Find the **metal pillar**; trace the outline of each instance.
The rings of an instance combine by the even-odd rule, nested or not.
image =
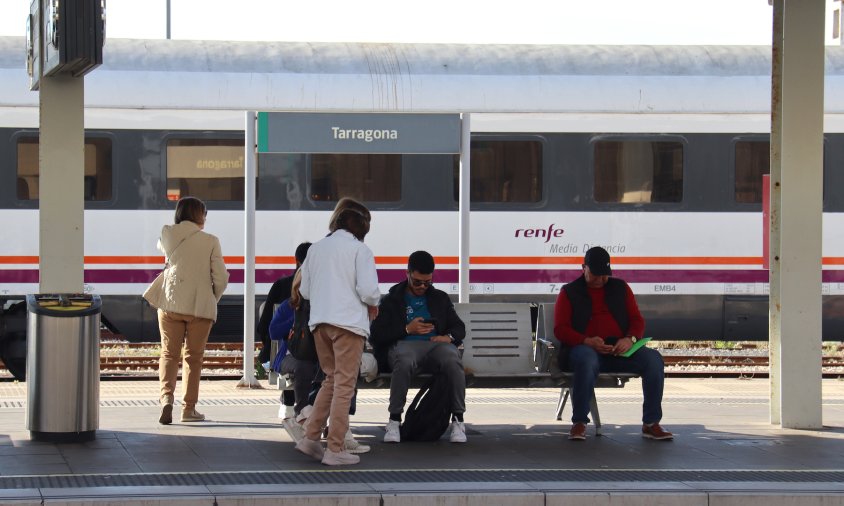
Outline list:
[[[459,239],[459,303],[468,303],[470,298],[470,282],[469,278],[470,264],[470,166],[471,140],[471,115],[464,112],[461,116],[461,148],[459,172],[460,183],[459,190]]]
[[[778,141],[781,164],[779,183],[772,175],[771,224],[772,240],[779,233],[779,255],[775,257],[777,249],[772,243],[770,265],[772,280],[772,301],[778,301],[780,305],[770,304],[771,330],[780,334],[771,336],[771,358],[777,363],[772,368],[772,398],[779,398],[779,404],[773,403],[771,420],[785,428],[813,429],[822,427],[821,368],[821,270],[823,153],[822,148],[823,126],[824,28],[825,11],[824,2],[819,0],[791,0],[784,2],[777,1],[774,6],[775,28],[782,26],[782,32],[774,33],[775,47],[781,42],[781,103],[773,107],[772,114],[781,109],[781,134],[778,140],[772,136],[772,144]]]
[[[39,167],[39,245],[40,293],[82,293],[84,287],[84,78],[61,75],[52,77],[45,77],[40,80],[39,102],[40,110]]]
[[[245,159],[244,231],[244,285],[243,376],[236,386],[240,388],[261,388],[254,374],[255,296],[255,216],[257,149],[256,137],[257,121],[255,112],[251,111],[245,113]]]

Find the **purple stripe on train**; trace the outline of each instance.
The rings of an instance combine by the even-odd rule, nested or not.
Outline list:
[[[4,270],[0,269],[0,283],[39,283],[39,271],[37,270],[14,269]]]
[[[615,275],[632,283],[751,283],[768,281],[768,272],[764,270],[629,270],[615,269]],[[579,274],[580,270],[514,269],[476,269],[471,272],[470,279],[472,283],[564,283],[575,279]],[[103,269],[101,270],[85,270],[85,281],[89,283],[150,283],[160,271],[145,269]],[[256,283],[271,283],[280,277],[288,275],[292,271],[279,269],[256,270]],[[381,283],[397,283],[405,278],[405,269],[378,269],[378,276]],[[458,271],[454,269],[440,269],[435,272],[434,283],[458,283]],[[844,279],[844,271],[824,271],[824,282],[835,282]],[[230,283],[242,283],[244,278],[244,269],[230,269]]]
[[[768,281],[768,272],[764,270],[633,270],[615,269],[615,275],[632,283],[763,283]],[[472,283],[565,283],[575,279],[579,274],[580,270],[526,269],[476,269],[471,272],[470,279]],[[83,279],[87,283],[150,283],[160,271],[159,269],[87,269]],[[39,271],[32,269],[0,269],[0,283],[39,283]],[[288,275],[293,271],[287,269],[261,269],[256,271],[256,282],[261,283],[271,283],[281,277]],[[405,269],[379,269],[378,274],[380,283],[395,283],[405,279]],[[434,278],[435,283],[458,283],[458,271],[454,269],[437,269]],[[844,270],[823,270],[822,279],[825,283],[844,282]],[[230,269],[231,283],[243,283],[244,269]]]

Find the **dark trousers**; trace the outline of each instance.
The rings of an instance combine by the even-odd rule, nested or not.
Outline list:
[[[647,424],[660,422],[662,415],[661,405],[664,385],[664,362],[659,352],[650,348],[642,347],[629,358],[600,354],[587,345],[579,345],[569,349],[569,368],[573,372],[572,391],[572,423],[589,423],[590,402],[598,375],[602,372],[627,372],[641,375],[644,401],[642,422]]]

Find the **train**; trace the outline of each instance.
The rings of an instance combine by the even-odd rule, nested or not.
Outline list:
[[[661,339],[766,340],[768,329],[768,272],[762,266],[762,175],[768,172],[770,117],[770,46],[571,46],[244,42],[110,39],[104,49],[104,64],[85,77],[85,291],[102,296],[104,323],[131,341],[158,341],[155,312],[140,296],[164,264],[155,244],[162,224],[171,223],[176,201],[187,194],[204,199],[209,209],[206,230],[220,237],[231,280],[210,339],[240,341],[243,335],[245,111],[332,113],[468,113],[471,127],[470,292],[471,301],[552,303],[563,284],[577,278],[585,249],[600,244],[613,255],[614,274],[630,282],[647,322],[646,334]],[[295,246],[324,237],[333,204],[344,195],[361,199],[373,212],[372,230],[365,240],[375,254],[382,291],[403,278],[408,254],[423,248],[436,258],[435,285],[456,297],[458,290],[458,154],[265,153],[258,155],[256,183],[256,293],[259,304],[274,280],[293,271]],[[0,299],[7,310],[27,293],[38,293],[38,95],[30,91],[24,63],[25,40],[0,36]],[[844,48],[828,47],[825,110],[823,249],[823,338],[840,341],[844,332],[844,123],[844,99],[833,91],[844,78]]]

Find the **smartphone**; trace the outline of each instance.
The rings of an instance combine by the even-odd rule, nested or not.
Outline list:
[[[423,323],[429,324],[436,325],[437,321],[435,318],[426,318],[428,319],[423,319],[422,322]]]
[[[608,345],[614,346],[618,342],[619,338],[617,337],[608,337],[604,339],[604,343]]]

